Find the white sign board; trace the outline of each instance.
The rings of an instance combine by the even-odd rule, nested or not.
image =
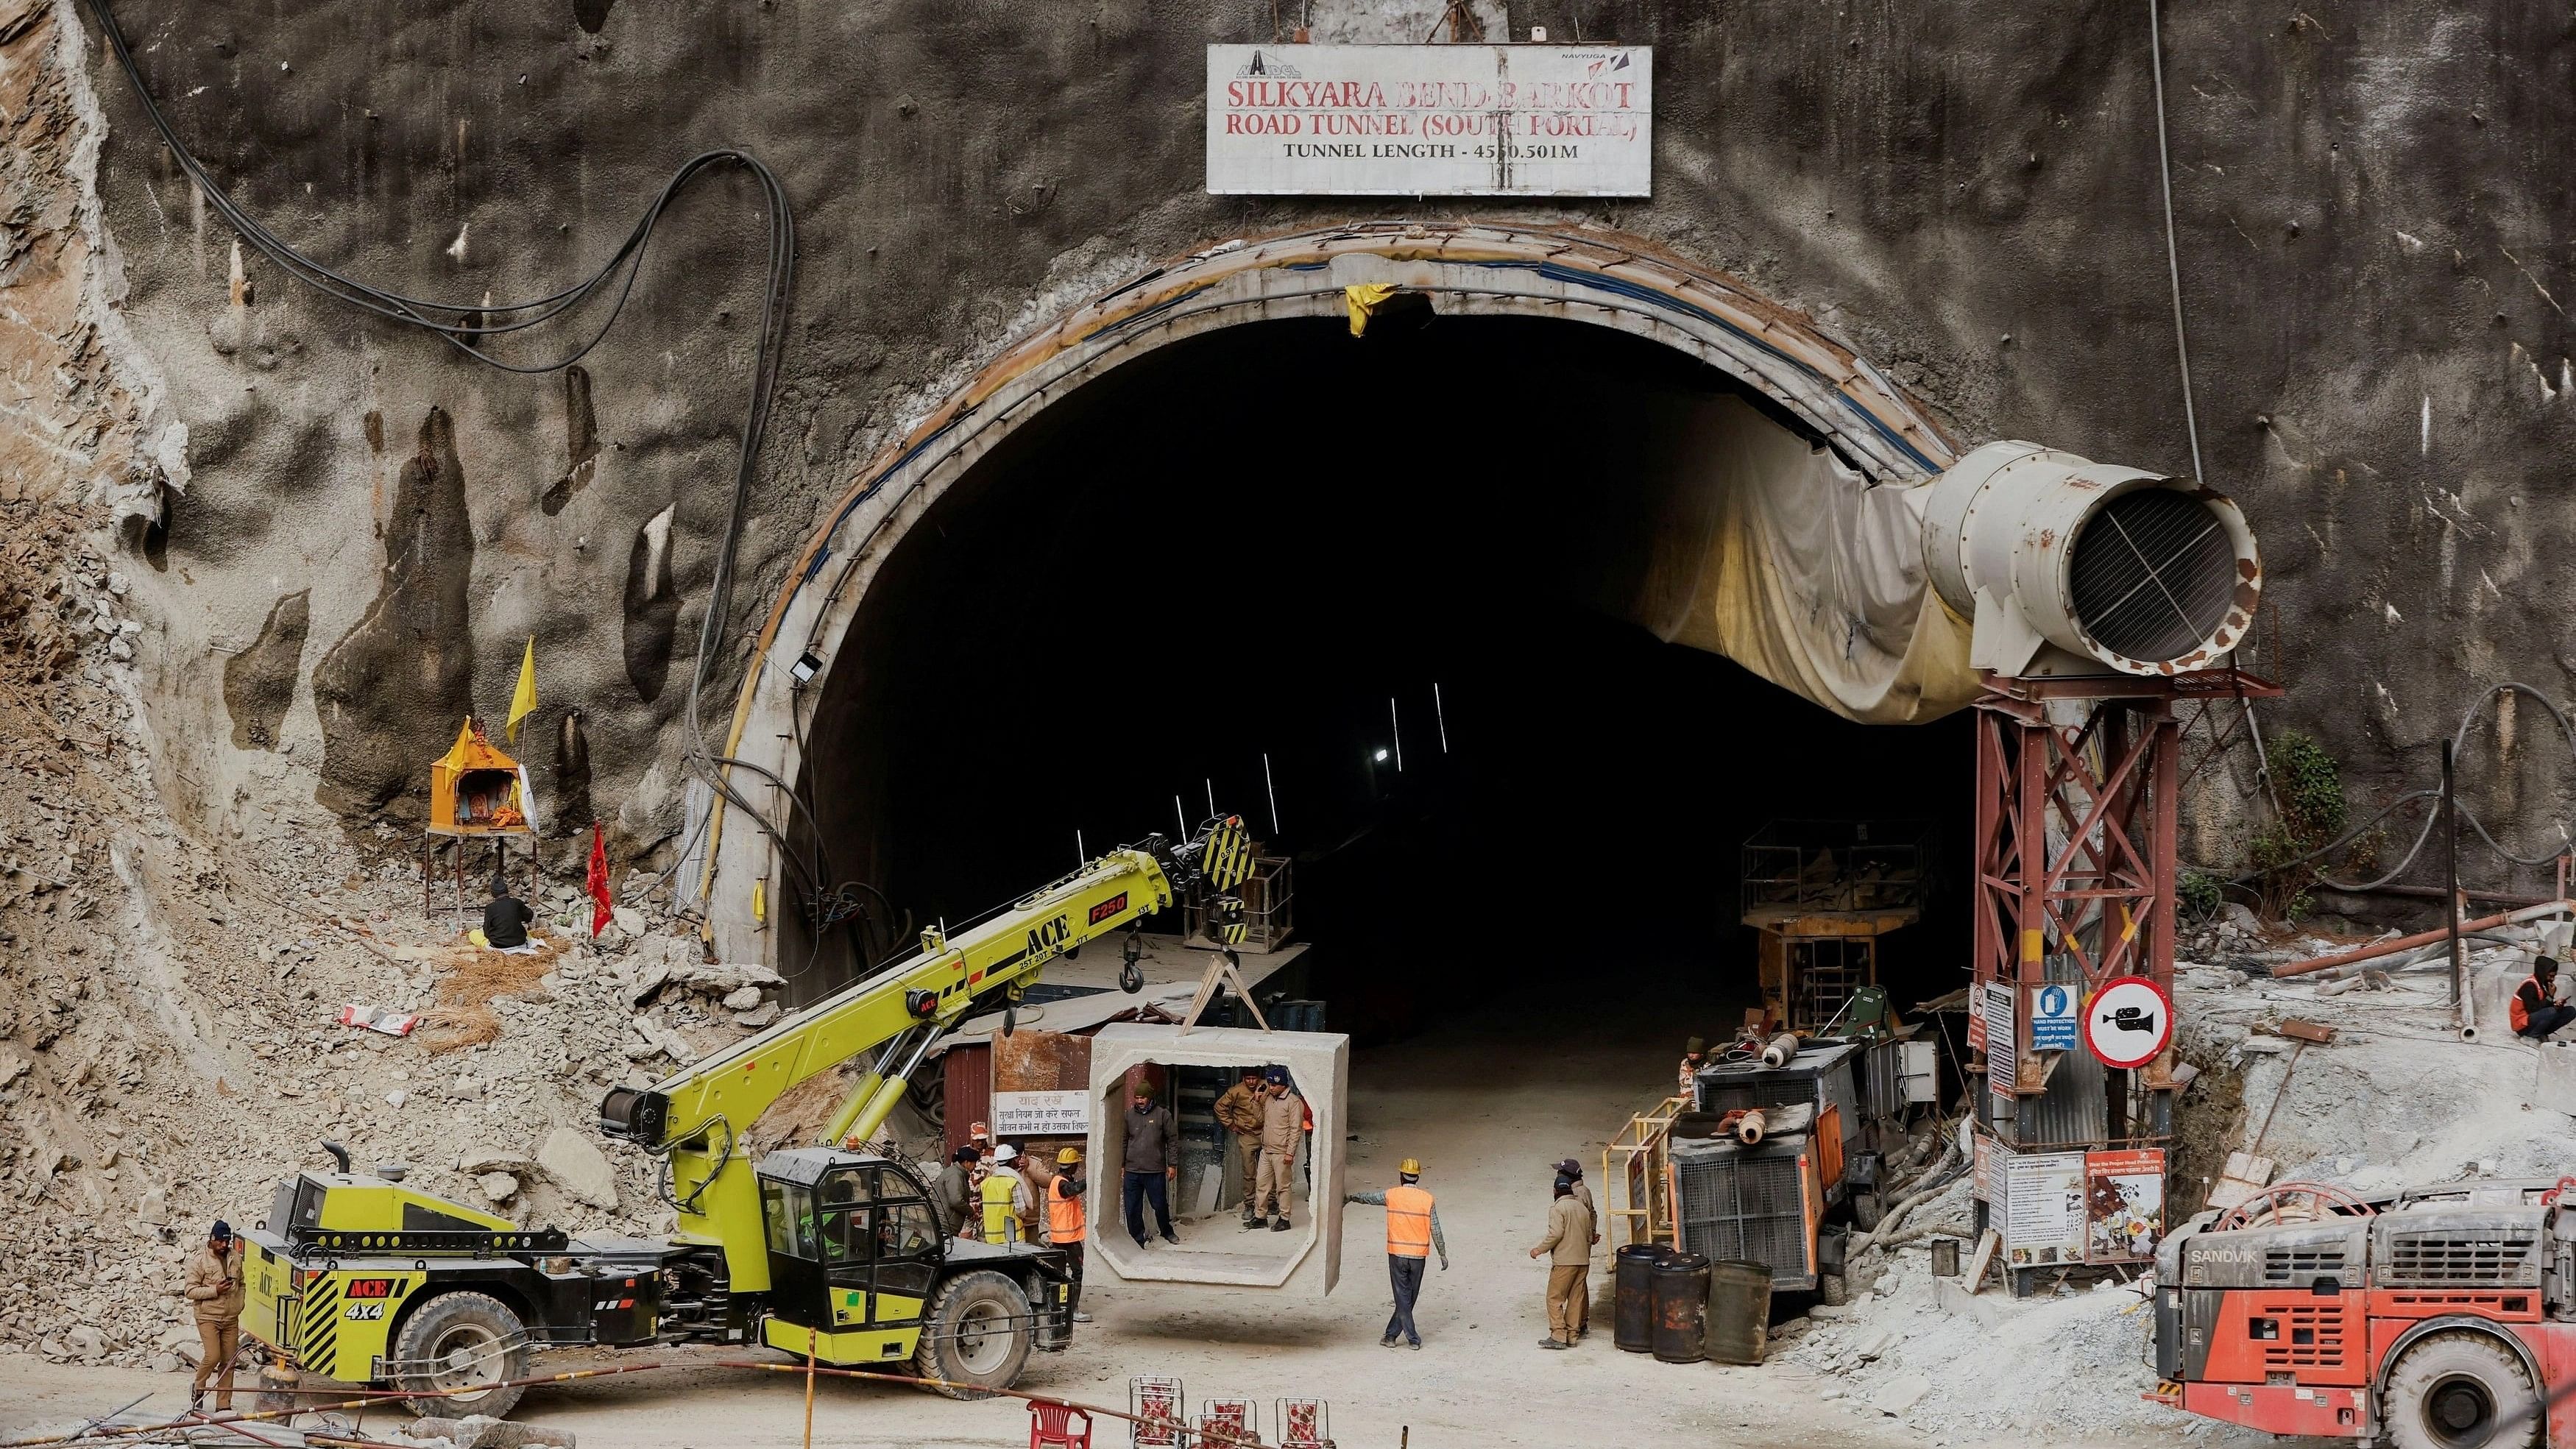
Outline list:
[[[1458,45],[1209,45],[1206,148],[1208,193],[1263,195],[1550,196],[1643,197],[1651,194],[1651,49],[1645,46]]]
[[[2108,981],[2085,1005],[2084,1033],[2089,1050],[2107,1066],[2124,1069],[2139,1067],[2153,1060],[2171,1039],[2173,1027],[2172,1004],[2163,991],[2147,978],[2128,975]]]
[[[2083,1262],[2086,1231],[2086,1153],[2000,1154],[2005,1198],[2003,1232],[2006,1266],[2018,1269]]]
[[[2014,1020],[2015,986],[2004,982],[1991,982],[1987,984],[1982,1014],[1985,1024],[1988,1081],[1990,1092],[2006,1109],[1997,1115],[2009,1115],[2014,1109],[2018,1064],[2017,1040],[2018,1030]]]
[[[1087,1135],[1090,1124],[1087,1093],[1081,1090],[1051,1091],[997,1092],[993,1094],[991,1128],[997,1140],[1010,1137]]]

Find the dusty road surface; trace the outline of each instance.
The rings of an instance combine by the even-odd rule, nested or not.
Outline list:
[[[1408,1428],[1412,1446],[1759,1445],[1790,1449],[1917,1443],[1891,1420],[1817,1397],[1827,1381],[1785,1364],[1756,1369],[1666,1365],[1610,1345],[1606,1262],[1595,1263],[1594,1335],[1572,1352],[1542,1351],[1544,1267],[1526,1256],[1542,1227],[1552,1161],[1570,1154],[1595,1162],[1601,1141],[1636,1107],[1661,1094],[1666,1050],[1698,1025],[1676,1019],[1668,1003],[1587,1022],[1568,1020],[1561,1003],[1503,1003],[1402,1044],[1355,1053],[1351,1180],[1364,1187],[1389,1183],[1402,1156],[1419,1155],[1438,1198],[1452,1269],[1430,1272],[1418,1316],[1427,1344],[1421,1352],[1377,1347],[1388,1309],[1378,1210],[1351,1208],[1341,1286],[1326,1300],[1282,1300],[1239,1291],[1119,1283],[1096,1274],[1084,1305],[1096,1317],[1066,1353],[1035,1356],[1022,1388],[1123,1407],[1131,1374],[1180,1375],[1194,1405],[1210,1395],[1257,1399],[1268,1434],[1271,1401],[1287,1395],[1325,1397],[1339,1444],[1395,1448]],[[708,1366],[533,1390],[514,1416],[570,1426],[589,1449],[794,1445],[801,1435],[802,1379]],[[1016,1401],[957,1404],[904,1386],[823,1381],[816,1400],[816,1442],[836,1446],[1023,1445],[1028,1414]],[[180,1411],[188,1388],[183,1375],[49,1365],[33,1357],[0,1358],[0,1438],[75,1423],[151,1391],[138,1413]],[[1236,1223],[1222,1213],[1194,1231],[1234,1235]],[[1125,1444],[1124,1427],[1104,1425],[1097,1442]],[[593,1358],[565,1353],[544,1361],[557,1369]],[[674,1358],[742,1357],[702,1350]]]

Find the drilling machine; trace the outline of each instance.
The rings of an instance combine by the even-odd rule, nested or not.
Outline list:
[[[2469,1181],[2368,1200],[2324,1184],[2283,1183],[2229,1210],[2204,1212],[2158,1246],[2154,1298],[2157,1397],[2185,1411],[2282,1435],[2350,1438],[2411,1449],[2519,1449],[2576,1447],[2576,1411],[2552,1401],[2576,1382],[2576,1196],[2576,1177],[2555,1181]]]

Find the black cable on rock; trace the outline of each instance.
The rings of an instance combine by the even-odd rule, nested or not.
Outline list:
[[[2313,862],[2355,842],[2401,808],[2441,798],[2439,788],[2418,788],[2397,797],[2360,825],[2348,830],[2336,840],[2262,870],[2224,877],[2223,884],[2242,885],[2281,870]],[[2576,760],[2576,726],[2549,698],[2533,687],[2515,680],[2489,687],[2463,715],[2451,739],[2454,758],[2462,756],[2469,729],[2494,702],[2511,693],[2530,697],[2549,714]],[[2388,884],[2409,870],[2442,818],[2437,812],[2429,814],[2411,845],[2390,871],[2368,882],[2350,883],[2337,880],[2312,867],[2310,874],[2329,889],[2350,893],[2363,893]],[[2534,867],[2550,864],[2570,849],[2563,824],[2561,847],[2533,856],[2523,856],[2502,844],[2475,813],[2463,804],[2455,807],[2494,854],[2514,865]],[[2219,873],[2207,867],[2190,866],[2211,875]]]
[[[184,143],[155,99],[105,0],[86,1],[149,120],[178,165],[220,217],[260,254],[295,278],[341,303],[389,321],[433,333],[468,356],[505,371],[522,375],[554,372],[582,360],[603,340],[630,298],[649,242],[673,202],[692,180],[713,168],[738,167],[751,173],[763,190],[767,211],[769,254],[761,328],[725,530],[721,538],[688,696],[686,762],[709,789],[756,824],[807,882],[809,896],[822,897],[820,839],[812,873],[778,826],[726,780],[719,766],[736,763],[708,747],[699,706],[728,630],[738,551],[776,386],[795,261],[794,220],[783,185],[773,171],[747,151],[727,146],[702,152],[680,165],[605,264],[571,287],[520,303],[442,302],[399,293],[354,278],[305,254],[277,236],[231,198]],[[482,343],[558,320],[603,294],[610,298],[607,314],[579,346],[552,361],[518,364],[493,355]]]

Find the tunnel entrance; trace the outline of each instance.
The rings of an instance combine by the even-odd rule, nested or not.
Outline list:
[[[1738,849],[1774,817],[1927,820],[1953,871],[1964,869],[1972,764],[1965,716],[1914,728],[1854,725],[1707,652],[1666,643],[1640,624],[1655,534],[1692,525],[1697,462],[1741,429],[1787,430],[1811,448],[1832,447],[1777,405],[1693,356],[1624,332],[1543,317],[1413,315],[1354,338],[1338,318],[1245,322],[1165,345],[1054,398],[973,463],[892,545],[844,639],[801,746],[811,822],[798,842],[834,881],[860,880],[918,923],[961,920],[1059,875],[1091,851],[1233,811],[1297,868],[1297,924],[1334,1029],[1367,1041],[1404,1036],[1454,1006],[1508,996],[1674,996],[1708,1019],[1675,1022],[1674,1036],[1727,1029],[1754,992],[1754,933],[1737,924]],[[1890,938],[1881,968],[1900,1005],[1952,988],[1968,951],[1965,914],[1935,907],[1922,924]],[[794,909],[779,911],[776,959],[808,1001],[851,978],[861,950],[847,928],[812,936]]]

